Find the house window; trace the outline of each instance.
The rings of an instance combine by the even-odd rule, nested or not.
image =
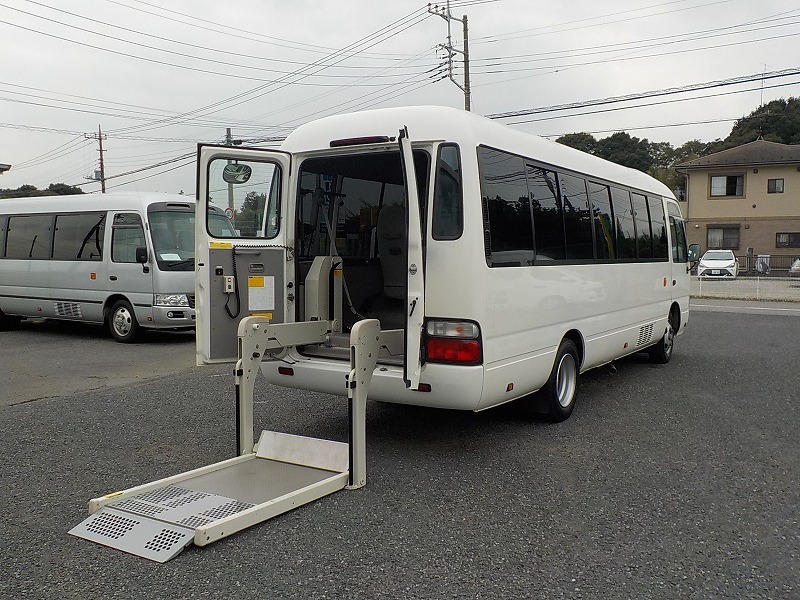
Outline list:
[[[722,197],[731,196],[740,197],[744,195],[744,175],[724,175],[722,176],[711,176],[710,180],[711,186],[711,197]]]
[[[789,232],[785,233],[776,233],[776,248],[786,247],[787,248],[800,248],[800,232]]]
[[[732,225],[730,226],[709,226],[707,230],[707,245],[708,249],[739,249],[739,225]]]
[[[784,193],[784,178],[778,179],[768,179],[768,193]]]

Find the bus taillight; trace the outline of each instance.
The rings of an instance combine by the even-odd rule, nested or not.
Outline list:
[[[473,365],[482,363],[482,345],[480,337],[480,330],[477,324],[470,322],[431,320],[426,325],[425,355],[428,362],[438,362],[456,364],[466,364]]]

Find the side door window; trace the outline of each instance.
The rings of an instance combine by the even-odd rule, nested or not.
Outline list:
[[[685,222],[681,219],[670,216],[669,220],[671,233],[671,246],[673,262],[678,263],[686,263],[688,260],[688,256],[685,227]]]
[[[142,221],[141,216],[136,213],[115,213],[112,227],[111,252],[111,261],[118,263],[136,263],[136,248],[146,246]]]

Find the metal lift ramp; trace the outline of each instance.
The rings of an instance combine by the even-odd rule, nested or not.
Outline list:
[[[268,431],[262,431],[257,444],[253,445],[253,407],[254,381],[265,353],[279,353],[288,346],[322,340],[329,331],[325,321],[271,325],[264,317],[246,317],[239,325],[239,360],[236,366],[237,421],[239,456],[231,459],[126,490],[112,493],[89,501],[89,517],[68,532],[73,535],[159,562],[170,560],[191,543],[203,546],[341,489],[355,489],[366,485],[365,417],[367,392],[378,357],[380,323],[375,319],[359,321],[353,328],[350,336],[351,362],[347,385],[350,419],[349,442],[345,443]]]

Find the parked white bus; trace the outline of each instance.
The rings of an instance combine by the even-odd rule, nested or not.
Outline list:
[[[280,151],[200,145],[198,166],[197,273],[197,364],[237,360],[237,323],[247,315],[261,315],[278,324],[297,324],[289,348],[260,364],[270,383],[343,395],[350,357],[348,332],[358,320],[375,317],[381,322],[380,355],[369,393],[373,400],[478,411],[539,392],[553,421],[567,419],[575,404],[579,373],[635,352],[648,351],[653,361],[669,362],[675,338],[689,322],[689,256],[680,207],[667,187],[645,174],[515,130],[467,112],[439,107],[415,107],[377,110],[329,117],[301,126],[286,139]],[[235,225],[240,237],[221,236],[211,223],[232,201],[237,213],[253,212],[258,226],[248,229]],[[321,340],[303,332],[324,322]]]
[[[56,196],[0,200],[0,329],[12,327],[22,318],[32,317],[104,323],[115,340],[126,343],[134,340],[141,328],[186,329],[194,327],[194,240],[195,200],[186,196],[149,193],[120,192],[111,194]],[[206,220],[211,231],[218,235],[232,235],[233,231],[223,211],[210,211]]]

